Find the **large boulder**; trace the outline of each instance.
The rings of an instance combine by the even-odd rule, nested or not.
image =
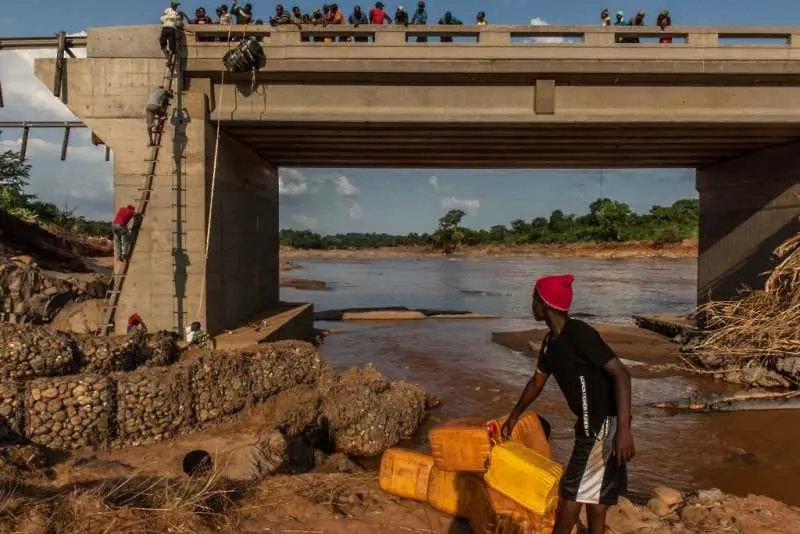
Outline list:
[[[390,447],[395,446],[401,439],[412,436],[424,419],[431,400],[428,394],[418,386],[404,382],[389,382],[372,366],[352,369],[335,378],[323,393],[321,412],[321,424],[328,427],[336,451],[359,457],[377,456]]]

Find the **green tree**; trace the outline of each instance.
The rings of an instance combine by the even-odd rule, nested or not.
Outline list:
[[[606,198],[602,198],[591,203],[589,207],[589,220],[598,227],[597,236],[600,240],[617,241],[622,241],[624,232],[631,224],[634,214],[628,205],[624,203]]]
[[[0,208],[4,209],[12,213],[15,211],[26,209],[28,201],[33,197],[24,193],[24,189],[28,184],[31,166],[24,161],[18,152],[8,150],[0,154]]]
[[[446,255],[453,253],[464,238],[464,232],[459,226],[463,218],[466,214],[463,210],[457,209],[452,209],[439,219],[438,230],[434,233],[437,243]]]

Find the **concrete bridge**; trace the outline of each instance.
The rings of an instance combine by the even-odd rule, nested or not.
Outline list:
[[[701,214],[698,300],[732,296],[740,284],[757,284],[774,245],[799,227],[800,28],[673,28],[668,35],[655,28],[496,26],[340,27],[336,30],[269,26],[189,26],[177,104],[188,112],[189,124],[169,127],[172,157],[162,157],[117,314],[119,330],[130,313],[138,311],[153,328],[175,328],[198,318],[214,331],[230,327],[278,303],[278,167],[285,166],[551,168],[696,167]],[[132,202],[141,186],[146,141],[144,106],[149,91],[160,83],[164,62],[157,43],[157,26],[90,29],[87,59],[67,59],[63,100],[114,153],[115,207]],[[229,48],[228,36],[261,35],[268,65],[255,75],[225,73],[221,58]],[[36,75],[52,88],[55,60],[37,60]],[[456,36],[453,43],[434,42],[444,33]],[[640,44],[618,43],[619,38],[640,37]],[[658,37],[672,35],[674,44],[657,44]],[[369,42],[338,42],[356,34]],[[333,37],[337,42],[316,42],[319,37]]]

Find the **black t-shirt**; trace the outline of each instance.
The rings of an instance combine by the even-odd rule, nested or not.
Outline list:
[[[606,417],[617,415],[617,410],[612,376],[605,371],[604,367],[615,355],[596,330],[584,322],[574,319],[568,319],[560,335],[555,339],[549,333],[542,342],[537,366],[540,371],[546,374],[553,374],[571,410],[578,418],[575,432],[581,432],[588,437],[594,436],[600,429]]]

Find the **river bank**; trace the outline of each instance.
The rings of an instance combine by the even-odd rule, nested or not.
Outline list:
[[[449,257],[479,258],[495,257],[500,258],[511,258],[523,256],[566,257],[606,259],[679,258],[696,258],[698,253],[698,244],[696,240],[686,240],[675,244],[659,244],[651,242],[593,243],[503,245],[462,246]],[[280,252],[281,257],[286,259],[301,258],[349,259],[409,258],[442,257],[442,250],[419,246],[400,246],[363,249],[310,250],[281,247]]]

